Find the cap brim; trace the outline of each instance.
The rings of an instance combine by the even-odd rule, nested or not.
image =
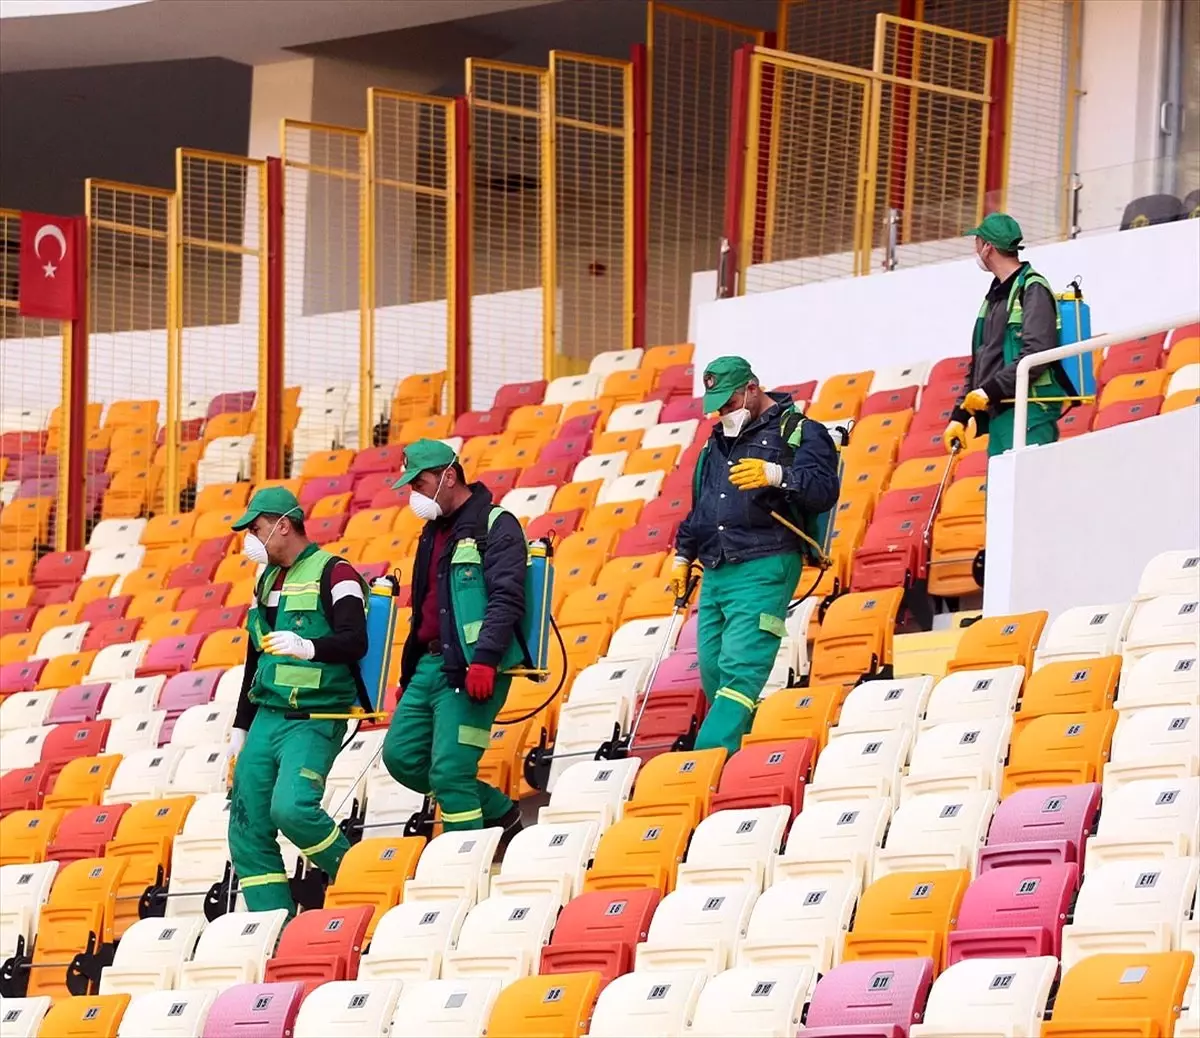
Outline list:
[[[398,480],[392,485],[392,489],[399,489],[412,483],[422,470],[418,468],[405,469]]]
[[[710,414],[717,411],[727,403],[731,398],[736,390],[732,389],[727,390],[723,389],[714,389],[709,391],[705,392],[702,402],[702,407],[704,414]]]
[[[256,510],[249,510],[230,527],[237,533],[248,528],[261,513]]]
[[[963,237],[979,237],[981,234],[981,227],[975,227],[963,233]]]

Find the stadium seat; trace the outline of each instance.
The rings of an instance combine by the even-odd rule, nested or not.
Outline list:
[[[500,837],[499,828],[489,828],[477,831],[446,832],[437,836],[427,845],[418,862],[415,876],[405,885],[405,901],[440,900],[462,897],[471,905],[486,894],[490,872]]]
[[[1141,657],[1121,675],[1119,699],[1115,705],[1121,711],[1157,706],[1200,706],[1200,691],[1197,687],[1195,676],[1198,663],[1197,648],[1153,651]]]
[[[683,817],[691,829],[707,814],[712,796],[716,789],[726,755],[722,748],[706,750],[668,753],[658,756],[641,768],[633,797],[625,807],[625,818],[654,818]]]
[[[6,960],[17,953],[19,940],[27,954],[32,947],[36,935],[40,910],[48,898],[60,864],[53,860],[42,863],[0,865],[0,960]]]
[[[724,766],[718,788],[712,799],[712,811],[784,805],[792,816],[803,807],[804,787],[810,776],[817,751],[816,739],[804,738],[789,741],[748,744],[729,759]]]
[[[550,802],[539,809],[538,824],[552,824],[595,820],[601,833],[623,817],[625,804],[629,799],[641,762],[636,757],[612,761],[579,760],[569,764],[558,774],[556,783],[550,790]]]
[[[1021,709],[1013,718],[1014,739],[1032,719],[1048,714],[1080,714],[1111,709],[1116,692],[1122,657],[1114,655],[1078,660],[1066,659],[1044,664],[1029,677],[1021,703]]]
[[[588,1031],[589,1038],[617,1038],[637,1034],[682,1034],[688,1031],[705,978],[698,972],[664,971],[640,971],[614,978],[604,985],[597,1000]]]
[[[980,851],[978,871],[981,875],[990,869],[1012,866],[1035,866],[1068,862],[1083,864],[1086,836],[1094,831],[1100,805],[1100,787],[1096,782],[1067,786],[1026,788],[1010,794],[1001,802],[993,819],[987,846]]]
[[[1195,956],[1191,951],[1170,951],[1157,953],[1118,953],[1093,955],[1065,968],[1056,997],[1052,1019],[1042,1023],[1041,1038],[1094,1038],[1098,1035],[1130,1034],[1167,1036],[1172,1033]]]
[[[987,958],[954,962],[934,982],[925,1007],[923,1020],[909,1027],[909,1038],[958,1038],[978,1032],[978,1024],[984,1021],[992,1033],[1033,1038],[1041,1033],[1041,1024],[1058,969],[1057,959],[1052,956]]]
[[[191,960],[182,965],[178,985],[184,989],[212,987],[228,988],[232,985],[261,983],[266,961],[274,949],[286,919],[286,910],[278,909],[264,912],[230,912],[209,923],[202,933]]]
[[[949,667],[950,671],[1015,665],[1025,667],[1027,672],[1032,668],[1034,653],[1047,618],[1045,610],[1021,614],[984,618],[967,627],[958,645],[956,654]]]
[[[1195,591],[1191,593],[1162,595],[1136,602],[1128,622],[1123,651],[1126,666],[1133,664],[1143,655],[1151,651],[1178,647],[1182,648],[1195,646],[1200,640],[1200,598]]]
[[[514,837],[507,849],[498,874],[491,879],[490,896],[529,897],[548,896],[554,898],[561,907],[580,893],[586,868],[599,835],[599,825],[593,821],[572,823],[540,824],[525,829]]]
[[[855,894],[865,881],[875,852],[882,843],[891,812],[891,802],[884,797],[871,799],[817,802],[810,799],[792,824],[784,850],[774,864],[774,881],[815,877],[849,877],[856,885]]]
[[[998,718],[974,719],[937,724],[923,731],[912,751],[908,772],[901,782],[902,799],[933,792],[956,792],[999,789],[1013,724],[1010,716]]]
[[[560,907],[558,898],[550,894],[522,894],[513,895],[495,894],[481,900],[469,911],[460,931],[456,947],[443,955],[441,975],[445,979],[499,978],[509,983],[536,971],[542,946],[548,943]]]
[[[5,1038],[37,1038],[42,1023],[52,1004],[52,999],[46,995],[30,998],[4,998],[0,1004],[0,1021],[4,1028],[3,1034]]]
[[[502,989],[492,1008],[488,1024],[488,1033],[498,1035],[517,1034],[534,1038],[576,1038],[585,1034],[600,988],[600,975],[592,971],[521,978]]]
[[[253,981],[233,984],[222,989],[210,1006],[203,1033],[204,1038],[218,1038],[225,1035],[237,1035],[241,1038],[273,1038],[292,1034],[304,994],[302,985],[295,983],[265,983]]]
[[[380,917],[401,900],[405,882],[415,874],[417,861],[426,842],[421,837],[375,838],[365,839],[352,847],[341,863],[336,879],[326,890],[324,907],[328,909],[346,908],[359,905],[370,906],[373,910],[364,934],[364,942],[368,944]]]
[[[1098,399],[1098,412],[1102,413],[1105,408],[1119,402],[1141,400],[1152,397],[1162,397],[1170,374],[1163,369],[1117,375],[1107,382],[1100,391]]]
[[[1115,709],[1084,714],[1044,715],[1029,722],[1013,743],[1003,781],[1002,796],[1006,797],[1015,791],[1033,786],[1052,786],[1066,784],[1091,783],[1099,779],[1107,761],[1117,719]]]
[[[844,940],[843,961],[923,957],[933,960],[934,973],[940,972],[945,963],[946,939],[970,879],[970,870],[927,870],[895,872],[874,881],[864,891],[858,905],[853,928]]]
[[[846,594],[836,599],[827,611],[813,649],[810,679],[812,684],[839,683],[845,685],[855,684],[862,677],[873,673],[891,661],[893,633],[903,594],[903,588],[893,588],[889,590]]]
[[[442,957],[455,945],[469,906],[464,898],[445,900],[425,900],[402,903],[388,910],[379,920],[368,952],[361,958],[358,979],[377,980],[402,979],[406,982],[435,979],[440,975]]]
[[[558,920],[550,943],[541,950],[540,970],[542,974],[598,971],[605,984],[631,969],[635,947],[645,936],[660,899],[659,891],[647,888],[613,892],[599,891],[579,895],[568,902]]]
[[[168,1037],[201,1035],[210,1009],[219,994],[215,990],[182,992],[170,991],[147,991],[133,996],[117,1032],[117,1038],[141,1038],[145,1036],[161,1036]]]
[[[936,971],[928,958],[876,962],[853,962],[841,964],[820,980],[810,1003],[803,1033],[818,1038],[833,1038],[837,1035],[855,1034],[868,1038],[907,1038],[909,1023],[921,1018]]]
[[[711,977],[729,965],[737,941],[746,929],[757,894],[755,887],[744,883],[716,883],[679,887],[664,898],[656,910],[646,938],[635,950],[636,971],[697,970]]]
[[[122,816],[115,836],[105,847],[105,859],[122,858],[127,864],[119,881],[116,909],[109,923],[114,938],[119,940],[127,928],[137,920],[139,913],[138,900],[149,887],[163,885],[170,872],[172,845],[194,800],[191,795],[167,799],[149,800],[134,804]]]
[[[834,737],[852,733],[889,731],[893,729],[903,729],[913,733],[917,730],[919,718],[924,714],[933,685],[931,677],[894,680],[876,680],[863,682],[850,691],[843,702],[837,725],[830,734]]]
[[[884,845],[875,855],[871,878],[877,879],[895,872],[910,872],[941,868],[974,870],[978,850],[983,845],[996,804],[995,790],[929,792],[905,798],[894,813]]]
[[[816,977],[811,967],[787,965],[740,967],[725,971],[710,979],[701,992],[696,1006],[693,1025],[687,1033],[698,1038],[721,1038],[741,1034],[786,1038],[797,1033],[805,1004],[812,992]]]
[[[38,1034],[58,1038],[120,1038],[121,1033],[120,1027],[130,1001],[130,996],[125,994],[106,995],[84,995],[62,998],[56,1001],[44,1017]],[[132,1030],[124,1033],[133,1035]]]
[[[307,995],[300,1007],[295,1023],[294,1038],[349,1038],[353,1036],[387,1034],[403,987],[400,980],[349,980],[327,982]]]
[[[927,702],[924,721],[920,726],[922,730],[939,724],[976,719],[1000,718],[1009,717],[1017,703],[1025,676],[1024,667],[1010,666],[1004,667],[958,671],[947,675],[937,682]]]
[[[59,773],[44,801],[44,806],[49,809],[59,809],[69,811],[79,807],[99,805],[101,798],[111,781],[122,758],[118,753],[104,756],[92,756],[78,757],[66,762]]]
[[[896,798],[900,789],[900,775],[911,744],[911,733],[903,729],[888,732],[870,733],[852,733],[830,741],[818,757],[813,777],[806,792],[806,802],[828,800],[862,799],[876,797]]]
[[[203,918],[196,917],[188,920],[166,920],[158,918],[140,918],[128,928],[119,943],[112,963],[103,970],[100,979],[100,994],[124,993],[132,995],[175,987],[183,964],[191,957],[204,925]]]
[[[745,885],[757,893],[770,884],[776,856],[781,846],[789,818],[788,809],[781,805],[716,811],[701,822],[693,836],[686,861],[678,867],[677,886]]]
[[[345,907],[304,911],[286,924],[273,957],[266,962],[264,979],[266,983],[293,982],[301,984],[305,995],[326,981],[345,980],[357,975],[360,955],[373,910],[370,906]]]
[[[488,1030],[488,1019],[502,986],[500,981],[485,978],[476,980],[437,980],[408,984],[402,989],[391,1024],[390,1034],[399,1038],[422,1038],[427,1035],[446,1034],[480,1035]]]
[[[677,866],[682,859],[691,830],[688,817],[681,815],[665,817],[626,817],[612,825],[601,837],[594,859],[585,879],[584,891],[612,891],[650,887],[665,893],[674,887]]]
[[[1186,778],[1150,778],[1130,781],[1117,787],[1107,798],[1097,831],[1088,841],[1088,868],[1120,861],[1135,860],[1146,862],[1153,859],[1195,856],[1200,839],[1200,777]]]

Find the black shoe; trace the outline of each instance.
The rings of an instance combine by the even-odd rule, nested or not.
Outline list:
[[[497,857],[501,857],[514,837],[524,828],[519,804],[514,804],[503,816],[495,820],[485,820],[484,827],[500,827],[502,831],[497,850]]]
[[[330,882],[329,876],[323,871],[311,866],[304,875],[290,878],[290,890],[294,901],[302,908],[307,910],[323,908],[326,889]]]

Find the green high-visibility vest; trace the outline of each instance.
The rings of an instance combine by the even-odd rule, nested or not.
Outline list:
[[[338,561],[337,557],[310,544],[298,557],[285,574],[273,627],[267,623],[265,601],[279,574],[279,566],[268,566],[258,586],[255,604],[248,615],[248,629],[255,648],[260,652],[256,673],[248,696],[253,703],[281,710],[346,710],[355,703],[357,695],[356,664],[322,663],[262,653],[262,640],[268,633],[290,631],[310,641],[333,634],[333,630],[321,602],[320,587],[326,567]]]

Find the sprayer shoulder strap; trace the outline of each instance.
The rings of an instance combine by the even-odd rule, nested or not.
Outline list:
[[[494,504],[479,522],[476,532],[476,544],[482,564],[486,554],[488,536],[494,524],[501,515],[512,514],[502,507]],[[533,657],[523,630],[519,623],[514,630],[514,636],[523,654],[525,666],[532,669],[534,665]],[[528,544],[526,544],[526,557],[528,563]]]

